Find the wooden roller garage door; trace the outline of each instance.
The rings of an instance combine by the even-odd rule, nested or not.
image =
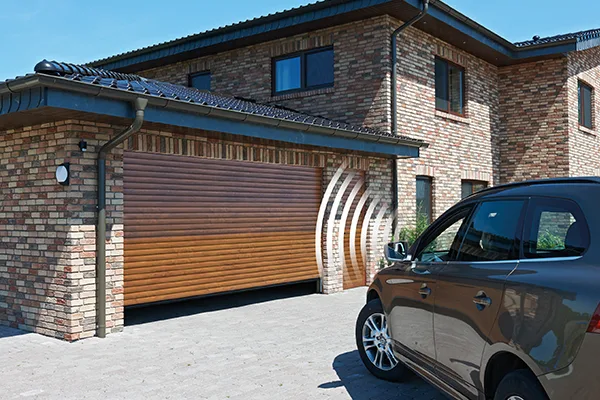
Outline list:
[[[125,306],[314,279],[319,277],[315,253],[315,227],[321,195],[322,170],[317,168],[205,159],[183,156],[130,152],[124,153],[124,199],[125,241],[124,246],[125,264],[124,268]]]

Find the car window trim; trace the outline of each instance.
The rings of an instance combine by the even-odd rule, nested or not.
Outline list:
[[[529,207],[529,197],[517,196],[515,197],[504,197],[478,200],[470,215],[467,230],[470,226],[473,218],[483,203],[486,203],[502,201],[523,201],[523,203],[515,231],[515,235],[512,246],[509,253],[512,257],[506,260],[480,261],[464,261],[456,259],[450,261],[454,263],[474,264],[483,263],[493,263],[518,262],[520,259],[522,248],[522,239],[525,218]],[[467,235],[463,235],[462,241],[456,256],[460,254]]]

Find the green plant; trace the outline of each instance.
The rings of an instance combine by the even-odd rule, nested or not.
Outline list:
[[[424,215],[418,213],[416,223],[414,227],[403,227],[398,234],[398,241],[407,241],[411,246],[426,229],[429,225],[428,218]]]
[[[560,250],[564,249],[564,237],[555,234],[550,232],[549,230],[545,230],[539,234],[537,244],[537,250]]]

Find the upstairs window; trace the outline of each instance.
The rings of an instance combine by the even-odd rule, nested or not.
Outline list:
[[[433,219],[432,200],[432,180],[430,177],[422,176],[418,176],[416,180],[416,197],[417,223],[423,222],[427,225],[431,223]]]
[[[462,180],[461,185],[461,198],[465,198],[483,189],[487,188],[487,182],[483,181],[469,180]]]
[[[211,91],[211,74],[208,70],[204,72],[201,72],[188,75],[188,83],[189,87],[192,87],[200,90]]]
[[[297,53],[292,56],[284,56],[273,61],[273,93],[277,94],[329,87],[333,87],[334,77],[334,60],[332,48],[326,48]]]
[[[436,109],[446,112],[464,116],[464,68],[443,59],[436,57],[435,62],[435,81]]]
[[[593,128],[592,117],[593,108],[592,105],[592,98],[593,88],[579,80],[578,88],[579,118],[579,125],[591,129]]]

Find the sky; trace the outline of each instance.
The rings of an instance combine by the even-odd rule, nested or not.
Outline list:
[[[66,0],[0,0],[0,81],[31,72],[38,61],[45,59],[77,63],[83,63],[146,46],[305,4],[313,0],[162,0],[103,0],[98,2]],[[528,40],[535,35],[545,36],[596,28],[600,28],[600,1],[585,0],[467,0],[445,0],[447,4],[510,41]]]

